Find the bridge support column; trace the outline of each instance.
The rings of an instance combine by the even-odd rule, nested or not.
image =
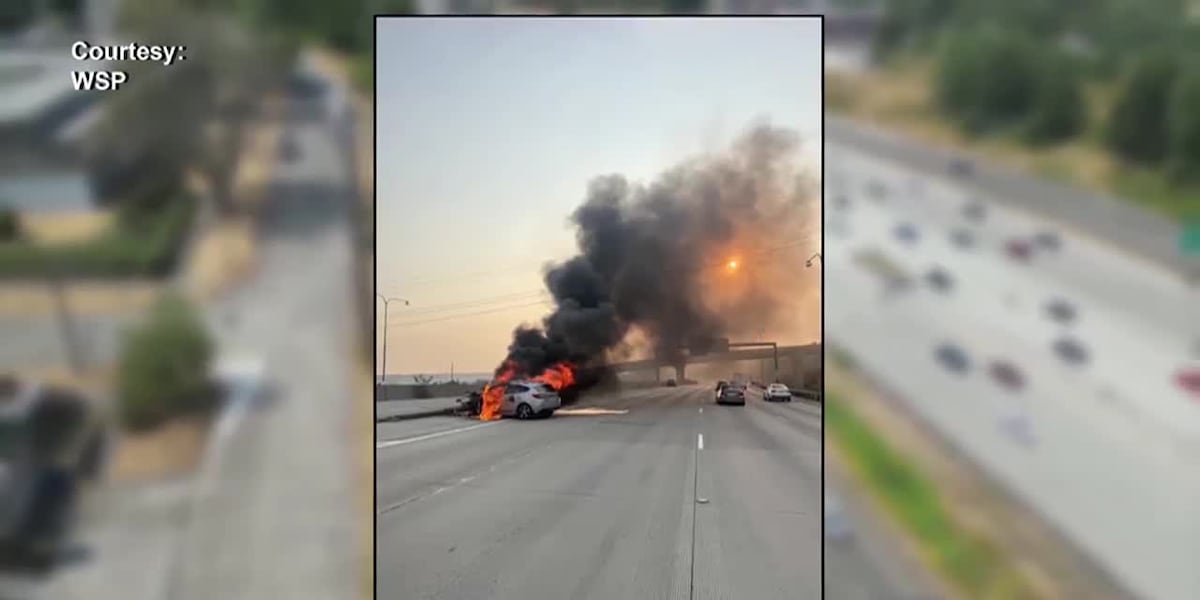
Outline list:
[[[685,372],[686,362],[680,362],[673,365],[675,372],[675,378],[677,382],[681,385],[685,382]]]

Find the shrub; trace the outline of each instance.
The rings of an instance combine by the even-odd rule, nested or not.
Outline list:
[[[1178,78],[1171,92],[1167,114],[1170,148],[1169,173],[1174,183],[1194,184],[1200,181],[1200,66],[1194,65]]]
[[[1027,140],[1036,144],[1043,144],[1059,142],[1077,136],[1086,127],[1087,113],[1080,77],[1070,62],[1063,57],[1048,53],[1041,65],[1035,102],[1025,131]]]
[[[169,274],[175,265],[185,242],[195,210],[195,201],[187,196],[178,196],[170,204],[151,216],[146,216],[127,222],[122,218],[111,232],[94,240],[58,246],[43,246],[21,243],[0,246],[0,278],[21,278],[42,277],[51,272],[64,276],[103,277],[160,277]]]
[[[1162,48],[1146,52],[1134,63],[1125,79],[1109,118],[1107,136],[1108,145],[1121,158],[1136,163],[1155,164],[1160,162],[1166,157],[1169,143],[1167,113],[1170,91],[1178,74],[1179,68],[1175,55]]]
[[[0,242],[9,242],[18,240],[21,233],[19,215],[14,209],[7,207],[0,207]]]
[[[209,366],[213,351],[213,345],[202,321],[187,302],[177,296],[167,296],[156,306],[146,322],[129,333],[123,348],[118,376],[119,408],[122,420],[130,429],[139,430],[153,427],[174,416],[192,411],[204,405],[210,391]]]

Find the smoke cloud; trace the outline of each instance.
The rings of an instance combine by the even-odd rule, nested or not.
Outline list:
[[[644,339],[647,351],[664,358],[678,356],[691,340],[701,337],[728,337],[735,341],[773,335],[794,340],[819,337],[819,269],[804,270],[804,260],[819,249],[820,205],[817,187],[800,167],[800,136],[789,130],[762,124],[750,128],[725,152],[690,159],[665,172],[649,185],[634,184],[621,175],[600,176],[590,183],[585,201],[569,218],[576,231],[579,255],[547,268],[543,278],[556,306],[539,327],[521,326],[515,330],[506,363],[516,367],[517,375],[531,376],[564,359],[582,367],[601,367],[615,355],[630,355],[629,338]]]

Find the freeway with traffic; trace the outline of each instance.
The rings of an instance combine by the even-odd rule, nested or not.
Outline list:
[[[1136,596],[1167,599],[1200,597],[1200,573],[1193,566],[1200,544],[1200,400],[1181,375],[1197,368],[1194,352],[1200,321],[1196,320],[1197,290],[1171,272],[1025,210],[1018,203],[984,195],[948,172],[913,171],[850,146],[827,142],[826,220],[825,243],[828,342],[849,351],[863,371],[895,391],[898,399],[1000,482],[1004,483]]]
[[[377,593],[380,597],[557,599],[562,598],[818,598],[821,590],[821,409],[814,402],[767,403],[754,393],[745,406],[716,406],[712,386],[694,385],[591,394],[546,420],[485,422],[447,417],[377,424]]]

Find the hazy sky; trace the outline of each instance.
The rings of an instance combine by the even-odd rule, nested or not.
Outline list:
[[[589,179],[616,172],[643,183],[692,154],[716,149],[761,118],[799,131],[805,138],[805,155],[815,173],[820,173],[821,68],[820,22],[816,19],[684,18],[611,18],[443,19],[377,20],[377,291],[410,300],[411,306],[390,305],[388,367],[389,373],[445,373],[453,362],[457,371],[491,371],[504,357],[512,329],[521,322],[537,323],[548,310],[541,280],[541,264],[571,256],[575,241],[567,217],[583,200]],[[378,324],[382,346],[382,307],[380,302]]]

